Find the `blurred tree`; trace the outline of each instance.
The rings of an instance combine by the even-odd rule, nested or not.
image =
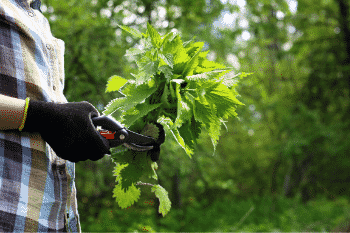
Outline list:
[[[298,128],[292,126],[291,122],[288,122],[289,127],[287,127],[293,141],[297,139],[301,140],[300,149],[302,154],[314,157],[313,162],[309,164],[309,171],[307,177],[308,182],[303,184],[304,194],[311,192],[311,189],[315,189],[315,183],[323,189],[318,188],[318,192],[324,193],[323,188],[327,187],[335,196],[339,194],[339,189],[347,188],[341,182],[346,180],[349,175],[348,171],[350,164],[350,160],[344,157],[340,160],[335,158],[340,158],[345,151],[334,149],[336,144],[349,145],[343,140],[347,137],[339,138],[343,133],[338,125],[348,126],[348,118],[347,120],[349,100],[349,72],[343,72],[349,70],[348,55],[349,42],[345,40],[349,34],[348,3],[341,1],[322,1],[321,3],[317,1],[300,1],[298,8],[299,15],[293,18],[293,24],[298,32],[303,35],[293,44],[292,52],[298,56],[305,56],[306,57],[297,64],[303,64],[302,67],[308,67],[309,73],[304,89],[300,90],[298,94],[299,101],[307,108],[296,107],[290,114],[300,115]],[[343,117],[344,123],[336,122],[341,114]],[[312,115],[312,119],[309,124],[305,124],[305,119],[307,119]],[[342,166],[335,161],[341,161]],[[342,173],[333,173],[337,170],[338,172],[343,171]],[[314,6],[312,10],[306,8]],[[311,115],[306,112],[313,112]],[[302,162],[299,158],[297,162]],[[306,202],[310,197],[305,199]]]

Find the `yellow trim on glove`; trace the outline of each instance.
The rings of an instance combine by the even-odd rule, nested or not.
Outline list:
[[[27,112],[29,104],[30,97],[27,97],[26,99],[26,103],[25,108],[24,115],[23,117],[21,126],[19,127],[19,131],[23,131],[22,130],[24,126],[27,115]]]

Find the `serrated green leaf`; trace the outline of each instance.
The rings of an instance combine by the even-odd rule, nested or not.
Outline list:
[[[228,131],[228,129],[225,123],[228,121],[225,121],[221,119],[220,118],[220,122],[225,126],[227,133]]]
[[[132,184],[136,184],[142,176],[145,165],[147,165],[146,155],[147,153],[146,152],[130,151],[132,155],[133,159],[132,160],[127,167],[120,171],[120,175],[121,179],[122,189],[126,191]]]
[[[166,83],[168,84],[172,78],[173,75],[171,67],[167,66],[163,65],[165,66],[158,67],[160,68],[157,70],[161,71],[164,75],[167,81]]]
[[[204,42],[196,42],[191,46],[198,48],[198,51],[201,51],[204,46]]]
[[[213,155],[211,156],[214,156],[216,151],[216,147],[218,143],[219,137],[221,134],[221,130],[220,132],[221,127],[221,123],[220,121],[217,121],[213,122],[210,126],[210,131],[209,135],[211,138],[212,143],[214,148]]]
[[[189,147],[193,150],[194,150],[194,143],[196,142],[196,138],[192,137],[196,135],[196,134],[191,132],[194,130],[191,126],[191,121],[185,121],[178,129],[178,130],[185,143]]]
[[[172,98],[176,98],[176,96],[174,88],[171,82],[169,83],[169,87],[170,93]]]
[[[194,115],[192,115],[191,121],[190,132],[192,135],[192,139],[193,139],[195,144],[197,144],[197,139],[199,138],[202,128],[202,124],[198,121],[196,121]]]
[[[160,57],[165,63],[166,64],[170,67],[173,68],[173,55],[168,53],[169,54],[159,54]]]
[[[170,103],[168,99],[168,97],[170,94],[169,90],[168,89],[168,85],[165,85],[164,91],[161,98],[161,101],[164,105],[164,107],[168,108],[170,107]]]
[[[221,118],[235,117],[236,113],[235,114],[236,105],[245,105],[238,100],[236,98],[232,93],[230,89],[229,89],[223,84],[219,83],[215,85],[206,89],[206,93],[205,96],[207,101],[211,103],[216,105],[218,117]]]
[[[225,77],[220,78],[223,79],[222,85],[223,83],[226,87],[230,87],[229,88],[234,86],[237,85],[239,81],[237,77],[241,75],[240,73],[235,75],[229,76],[228,75]]]
[[[145,71],[146,72],[148,76],[154,76],[158,70],[159,61],[153,61],[155,62],[151,62],[147,63],[143,68],[142,66],[142,71]]]
[[[221,69],[219,70],[215,70],[199,74],[188,76],[184,79],[190,81],[199,81],[197,80],[203,81],[217,79],[219,77],[220,77],[226,73],[230,72],[230,70],[225,70]]]
[[[148,75],[147,72],[143,71],[141,72],[140,72],[137,74],[135,74],[131,73],[131,74],[135,79],[136,83],[140,84],[147,80],[149,80],[151,76]]]
[[[142,33],[136,29],[126,26],[117,24],[119,27],[129,33],[138,38],[142,38]]]
[[[195,35],[192,39],[183,43],[183,47],[186,48],[190,47],[194,42],[194,41],[196,38],[196,37]]]
[[[170,33],[166,34],[162,40],[162,47],[164,47],[164,44],[168,43],[169,42],[170,42],[175,38],[176,34],[172,32],[168,32]]]
[[[162,40],[161,41],[161,37],[159,33],[147,22],[147,26],[148,34],[150,35],[153,46],[156,46],[154,47],[160,48]]]
[[[184,95],[186,99],[192,103],[192,107],[194,104],[194,100],[197,98],[196,93],[197,92],[190,92],[192,93],[186,92],[185,91]]]
[[[156,140],[157,140],[159,136],[159,132],[160,132],[158,127],[154,124],[152,123],[148,123],[148,125],[147,123],[141,132],[142,135],[149,136],[155,139]]]
[[[140,103],[156,91],[156,87],[151,87],[147,84],[144,84],[137,86],[134,84],[132,84],[128,86],[122,91],[127,95],[127,97],[119,98],[113,100],[107,105],[105,109],[106,109],[103,113],[104,115],[108,115],[120,108],[123,107],[123,110],[126,111]]]
[[[192,75],[194,70],[198,64],[198,56],[200,52],[201,51],[197,51],[196,53],[186,65],[182,73],[183,77],[189,76]]]
[[[125,55],[123,56],[132,56],[146,53],[148,51],[146,50],[142,50],[135,48],[131,48],[127,50]]]
[[[198,74],[208,72],[214,70],[222,69],[225,70],[225,69],[228,70],[228,69],[232,70],[232,68],[225,68],[227,67],[223,65],[215,62],[214,61],[210,61],[204,56],[207,56],[207,52],[201,52],[198,59],[198,64],[196,68],[195,69],[195,73]]]
[[[187,54],[191,57],[193,57],[198,51],[200,55],[201,53],[201,51],[204,45],[204,42],[197,42],[192,44],[190,45],[192,46],[188,46],[187,50]]]
[[[206,57],[207,59],[208,53],[211,51],[209,50],[205,51],[204,51],[199,54],[199,57],[200,61],[202,61],[203,60],[204,62],[204,59],[207,60]],[[201,62],[199,64],[200,66],[201,64]]]
[[[196,99],[194,109],[195,120],[198,121],[202,122],[203,124],[206,128],[212,141],[214,148],[214,154],[215,152],[217,143],[219,139],[220,133],[220,127],[221,123],[219,118],[215,115],[217,110],[214,104],[207,104],[208,102],[207,101],[203,102],[202,100]],[[203,96],[204,100],[206,99]]]
[[[163,217],[170,211],[171,207],[171,202],[168,196],[168,193],[162,186],[158,185],[154,185],[151,190],[153,193],[154,191],[157,198],[158,198],[160,203],[159,210],[158,210],[163,216]]]
[[[175,127],[179,128],[185,122],[189,120],[192,116],[191,106],[185,99],[183,100],[180,93],[180,84],[178,83],[176,83],[176,87],[177,105],[177,117],[175,121]],[[183,80],[178,80],[181,81],[185,81]],[[173,79],[172,81],[174,81]]]
[[[118,147],[111,148],[111,157],[114,163],[121,165],[125,165],[124,164],[128,165],[132,160],[132,156],[129,150],[124,150],[127,149],[124,145],[122,145]]]
[[[113,113],[121,107],[125,101],[126,97],[120,97],[122,98],[117,98],[109,102],[105,108],[104,112],[103,110],[103,115],[109,115]]]
[[[141,104],[139,104],[125,112],[124,116],[125,120],[124,119],[123,124],[125,124],[125,127],[129,128],[134,122],[141,118],[145,116],[155,109],[159,108],[162,104],[163,103],[155,104],[152,105],[145,103]]]
[[[182,46],[182,42],[180,37],[178,34],[170,43],[170,41],[164,45],[163,52],[163,54],[165,54],[169,53],[174,55],[173,62],[174,60],[174,65],[177,64],[186,63],[190,58],[186,52],[185,48]]]
[[[117,180],[115,181],[119,181],[120,178],[119,177],[121,170],[122,170],[129,165],[127,164],[118,163],[118,165],[117,163],[113,171],[113,175],[116,176],[117,176]]]
[[[237,75],[233,76],[226,74],[233,69],[207,59],[208,51],[201,52],[204,42],[194,42],[194,39],[183,43],[180,36],[171,32],[161,37],[154,27],[148,24],[146,34],[125,26],[121,28],[141,39],[144,50],[135,48],[129,49],[125,55],[135,60],[139,71],[133,75],[135,80],[130,79],[121,86],[107,86],[107,90],[114,90],[118,87],[121,94],[125,96],[114,99],[107,106],[103,114],[115,113],[122,124],[126,124],[131,131],[141,132],[147,122],[153,119],[162,123],[167,133],[172,134],[177,142],[191,158],[194,151],[194,147],[200,134],[202,127],[206,128],[214,146],[214,154],[220,135],[221,123],[226,127],[224,119],[233,116],[237,116],[236,107],[243,104],[235,98],[240,95],[234,90],[238,82]],[[146,152],[136,152],[128,150],[116,153],[113,148],[111,157],[114,162],[125,164],[116,172],[119,185],[115,192],[115,197],[125,195],[125,190],[130,191],[137,180],[140,179],[140,175],[147,175],[151,178],[157,179],[154,166],[148,162],[150,159]],[[160,200],[161,204],[159,211],[164,215],[170,210],[171,203],[167,201],[167,192],[155,185],[152,189]],[[132,204],[137,196],[136,190],[133,198],[123,197],[124,206]],[[159,114],[152,113],[165,113],[159,119],[155,119]],[[238,76],[242,78],[250,74],[243,73]],[[181,88],[180,83],[188,82],[186,86]],[[152,95],[152,103],[160,103],[155,105],[149,105]],[[156,90],[157,94],[153,95]]]
[[[148,157],[147,164],[147,165],[144,170],[144,176],[147,176],[148,178],[152,178],[156,180],[158,180],[158,177],[156,171],[158,168],[158,166],[156,162],[152,162],[150,158],[151,157]]]
[[[161,116],[160,121],[164,123],[166,129],[173,135],[175,139],[179,144],[185,151],[190,158],[192,158],[193,153],[193,149],[186,145],[183,139],[179,133],[178,129],[176,128],[174,124],[171,120],[170,118],[166,117],[162,117]]]
[[[153,61],[149,58],[146,55],[144,58],[140,59],[137,63],[139,69],[139,73],[137,74],[133,74],[131,75],[135,77],[135,81],[140,82],[145,82],[149,80],[149,79],[157,73],[159,64],[159,61]]]
[[[152,53],[154,53],[153,49],[152,49],[143,54],[136,55],[134,56],[138,58],[138,60],[136,60],[137,68],[138,66],[139,70],[143,70],[143,67],[149,63],[152,62]]]
[[[139,200],[141,193],[140,189],[135,187],[134,185],[130,186],[126,192],[122,189],[122,184],[120,183],[116,185],[113,190],[113,196],[118,204],[120,208],[124,209],[129,207]]]
[[[110,77],[107,84],[106,93],[108,92],[117,91],[127,83],[127,80],[119,76],[115,75],[111,77]]]

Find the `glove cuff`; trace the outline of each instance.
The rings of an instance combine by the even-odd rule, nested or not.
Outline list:
[[[50,119],[49,112],[48,113],[47,109],[52,106],[49,105],[51,104],[43,101],[39,101],[29,100],[29,104],[28,104],[26,117],[25,121],[24,126],[21,131],[30,132],[39,132],[38,128],[39,129],[41,125],[46,125],[43,123],[47,122],[47,119]]]
[[[30,97],[27,97],[26,100],[25,108],[23,117],[22,122],[19,128],[19,131],[22,131],[23,128],[27,117],[28,105],[29,105]]]

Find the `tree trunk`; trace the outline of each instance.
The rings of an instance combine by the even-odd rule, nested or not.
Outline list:
[[[172,188],[173,200],[171,200],[173,204],[172,206],[177,209],[180,209],[182,207],[182,203],[180,189],[180,177],[179,172],[180,174],[180,170],[178,167],[175,171],[175,173],[172,178],[173,181],[172,184],[173,187]]]
[[[152,24],[151,23],[151,13],[154,7],[153,5],[153,1],[151,0],[144,0],[142,1],[145,7],[145,13],[143,14],[146,14],[148,19],[148,23]]]
[[[271,194],[276,194],[277,192],[277,173],[279,168],[282,163],[282,159],[280,154],[280,157],[278,159],[275,163],[273,169],[271,183]]]
[[[311,153],[299,164],[297,164],[297,161],[293,161],[292,169],[290,171],[286,176],[285,181],[284,187],[285,191],[285,196],[289,198],[290,198],[294,197],[297,191],[298,190],[303,179],[307,179],[306,174],[307,176],[307,172],[311,165],[314,157],[313,153]],[[302,195],[302,199],[303,203],[305,203],[309,200],[310,200],[308,196],[305,194],[307,193],[306,188],[303,192],[303,189],[301,193]],[[306,153],[308,153],[307,152],[306,148],[301,149]]]
[[[346,57],[343,65],[349,65],[350,63],[350,37],[349,18],[349,6],[347,1],[343,0],[339,0],[336,2],[338,2],[340,13],[339,23],[340,23],[341,30],[344,36],[344,42],[346,46]],[[350,79],[348,79],[348,88],[350,88]]]
[[[311,177],[306,177],[306,183],[302,186],[301,191],[302,197],[302,201],[304,204],[311,200],[311,199],[315,198],[317,194],[317,190],[316,185],[317,180],[315,176],[309,176]]]
[[[273,201],[273,205],[271,207],[271,212],[275,212],[277,199],[277,172],[282,162],[281,154],[280,156],[276,162],[275,163],[273,168],[271,184],[271,193]]]
[[[291,198],[295,195],[293,191],[295,188],[295,182],[292,181],[296,180],[293,178],[296,176],[294,176],[296,168],[296,163],[294,160],[292,166],[289,170],[285,177],[284,182],[284,188],[283,186],[284,191],[284,195],[289,198]]]

